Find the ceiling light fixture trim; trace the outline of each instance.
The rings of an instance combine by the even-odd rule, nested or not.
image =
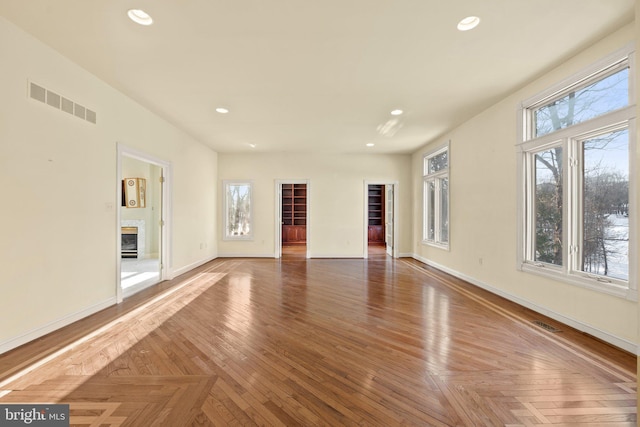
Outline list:
[[[218,107],[214,110],[218,113],[222,114],[226,114],[230,112],[231,111],[227,108],[223,107]]]

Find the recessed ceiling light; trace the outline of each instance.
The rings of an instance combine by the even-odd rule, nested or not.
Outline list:
[[[225,114],[229,113],[229,109],[224,107],[219,107],[215,109],[215,111],[221,114]]]
[[[396,116],[401,115],[403,114],[403,110],[400,109],[396,109],[391,111],[391,115],[392,115]]]
[[[376,144],[372,143],[367,143],[366,146],[368,147],[372,147]]]
[[[141,25],[148,26],[152,24],[153,20],[150,15],[148,15],[145,11],[138,9],[130,9],[127,13],[129,18],[135,22]]]
[[[476,27],[480,22],[480,18],[475,16],[468,16],[460,21],[457,26],[457,29],[461,31],[467,31],[472,29]]]
[[[248,143],[249,147],[254,148],[256,148],[257,145],[253,143],[249,143],[249,145]]]

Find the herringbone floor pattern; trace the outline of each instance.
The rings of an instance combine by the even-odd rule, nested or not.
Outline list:
[[[0,357],[0,402],[70,403],[72,425],[103,426],[263,425],[268,426],[319,425],[521,426],[558,425],[635,426],[637,420],[635,358],[561,325],[562,332],[553,334],[530,323],[542,317],[415,261],[380,258],[365,260],[216,260],[189,275],[135,297],[122,305]]]

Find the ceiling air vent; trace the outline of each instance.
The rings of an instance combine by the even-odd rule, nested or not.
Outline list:
[[[97,124],[97,116],[95,112],[56,93],[34,83],[30,81],[29,88],[29,96],[33,99],[70,114],[94,124]]]

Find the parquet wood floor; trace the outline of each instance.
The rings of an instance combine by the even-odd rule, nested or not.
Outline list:
[[[369,259],[219,259],[176,279],[136,295],[122,303],[0,357],[0,403],[70,403],[72,425],[97,426],[215,426],[238,425],[288,426],[300,425],[441,426],[633,426],[637,425],[635,357],[411,259],[396,260],[382,256]],[[563,330],[555,334],[531,324],[538,318]]]

